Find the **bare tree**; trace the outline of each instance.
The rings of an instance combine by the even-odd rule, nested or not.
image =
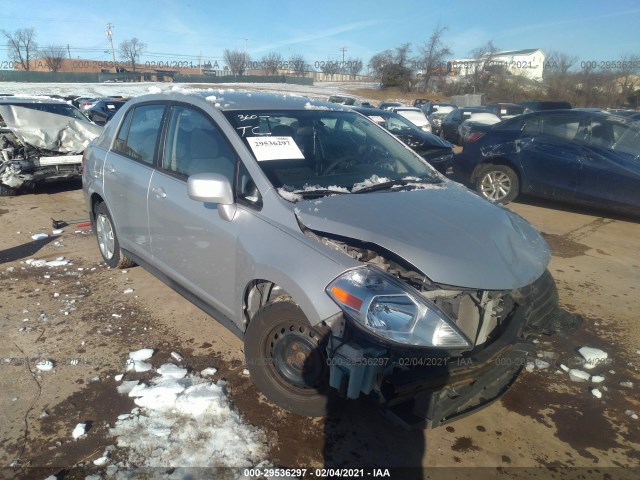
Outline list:
[[[437,24],[427,41],[421,49],[421,58],[419,62],[419,68],[422,72],[422,80],[423,90],[427,89],[429,82],[436,72],[442,68],[446,61],[446,57],[452,54],[451,49],[442,42],[442,38],[448,27]]]
[[[49,45],[49,46],[42,50],[41,54],[47,68],[52,72],[58,72],[62,68],[66,54],[65,48],[62,46]]]
[[[2,29],[2,34],[6,37],[8,50],[10,57],[13,59],[14,63],[20,65],[21,69],[26,71],[30,71],[30,62],[33,56],[36,54],[38,47],[35,37],[36,34],[34,28],[26,28],[22,29],[18,29],[14,34],[12,34]]]
[[[495,58],[499,50],[494,46],[491,40],[485,45],[477,48],[472,51],[473,61],[471,79],[474,92],[480,92],[484,91],[494,76],[498,74],[503,73],[504,69],[500,65],[496,63]]]
[[[617,63],[617,69],[615,70],[616,78],[616,82],[623,96],[627,97],[633,94],[640,84],[640,55],[623,55]]]
[[[345,71],[354,79],[361,71],[363,67],[363,63],[362,59],[349,58],[346,62],[345,67]]]
[[[231,50],[225,49],[223,53],[223,57],[228,67],[233,75],[241,75],[245,74],[249,64],[249,57],[244,51],[238,50]]]
[[[294,54],[291,58],[289,64],[290,67],[293,71],[295,75],[302,77],[306,76],[307,70],[307,66],[304,58],[302,54]]]
[[[326,75],[332,77],[336,74],[340,72],[341,66],[339,61],[335,60],[328,59],[324,62],[320,62],[320,70]]]
[[[277,75],[280,68],[282,68],[283,62],[281,54],[275,52],[271,52],[261,58],[262,67],[266,75]]]
[[[567,74],[571,68],[577,61],[579,57],[558,51],[551,51],[546,58],[544,68],[549,74]]]
[[[390,50],[386,50],[375,55],[371,57],[369,61],[368,66],[374,77],[379,80],[381,77],[383,68],[387,65],[394,63],[393,54]]]
[[[406,67],[409,60],[409,56],[411,49],[411,43],[405,43],[396,48],[394,62],[398,65],[402,67]]]
[[[119,49],[119,53],[121,57],[130,62],[132,71],[136,72],[136,63],[140,57],[146,49],[147,45],[135,37],[130,40],[126,40],[120,43]]]

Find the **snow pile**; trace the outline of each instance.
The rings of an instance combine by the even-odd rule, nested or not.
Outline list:
[[[585,361],[584,368],[588,369],[592,369],[607,362],[608,354],[602,350],[596,348],[588,347],[581,347],[578,351]]]
[[[297,202],[302,200],[303,199],[302,195],[295,193],[294,193],[283,188],[278,188],[277,190],[280,195],[281,196],[286,200],[290,202]]]
[[[223,388],[223,381],[216,384],[196,375],[187,376],[187,370],[172,364],[165,364],[156,370],[159,375],[151,380],[148,385],[125,381],[118,389],[122,393],[125,382],[127,389],[131,387],[128,394],[138,406],[129,414],[120,415],[110,434],[116,437],[117,448],[126,449],[127,463],[141,467],[246,467],[258,464],[266,453],[266,438],[263,432],[256,427],[243,423],[238,413],[233,410]]]
[[[145,360],[150,359],[153,354],[155,350],[148,348],[147,349],[143,349],[129,353],[129,357],[126,364],[126,371],[145,372],[150,370],[154,367],[149,363],[145,362]]]
[[[87,427],[86,423],[78,423],[72,432],[72,438],[77,439],[85,435]]]
[[[56,267],[60,266],[71,265],[71,262],[63,257],[58,257],[54,260],[49,261],[42,259],[28,259],[24,262],[28,265],[34,267]]]
[[[353,186],[351,191],[353,192],[379,184],[388,182],[391,180],[385,177],[380,177],[376,175],[372,175],[371,177],[367,179],[362,182],[356,183]]]

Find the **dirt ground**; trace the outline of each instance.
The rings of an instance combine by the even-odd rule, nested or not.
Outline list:
[[[84,468],[115,440],[108,436],[108,426],[134,406],[129,398],[117,393],[114,375],[123,372],[128,351],[149,347],[158,350],[151,361],[156,367],[168,360],[172,351],[181,353],[184,365],[194,369],[217,367],[216,379],[227,379],[229,394],[247,422],[260,426],[270,437],[270,462],[285,467],[414,467],[393,478],[478,478],[480,471],[483,478],[640,478],[640,421],[624,413],[629,410],[640,414],[640,326],[637,319],[640,311],[640,224],[632,220],[531,201],[513,203],[511,207],[543,231],[554,253],[550,269],[557,282],[563,306],[583,318],[582,327],[570,337],[539,337],[535,349],[551,366],[523,372],[513,388],[500,400],[484,410],[449,425],[427,431],[405,431],[388,423],[367,402],[350,402],[330,419],[303,419],[269,404],[256,390],[249,377],[244,375],[242,342],[208,316],[138,266],[124,271],[108,269],[101,261],[94,235],[88,229],[76,229],[75,223],[86,218],[79,182],[44,187],[33,193],[0,199],[0,475],[44,478],[53,473],[70,478],[84,478]],[[559,365],[576,365],[577,349],[582,346],[598,347],[609,353],[608,362],[589,372],[606,377],[599,385],[571,382]],[[24,262],[29,259],[53,259],[63,257],[73,264],[41,268]],[[82,443],[71,438],[73,427],[80,421],[90,421],[90,430]],[[52,372],[38,372],[34,365],[42,357],[56,361]],[[69,222],[60,235],[52,236],[51,218]],[[43,232],[51,236],[43,240],[33,241],[30,235]],[[596,387],[604,394],[597,399],[589,389]],[[631,389],[619,384],[631,381]]]

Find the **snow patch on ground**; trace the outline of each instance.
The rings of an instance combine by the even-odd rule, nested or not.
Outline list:
[[[578,351],[585,361],[584,368],[588,369],[592,369],[598,366],[606,363],[608,357],[607,353],[600,349],[584,346],[586,347],[581,347]]]
[[[239,415],[232,407],[224,390],[224,382],[213,383],[196,374],[187,375],[187,370],[176,365],[167,363],[157,369],[158,376],[154,377],[148,385],[135,382],[124,382],[117,389],[123,394],[125,384],[135,383],[128,392],[138,406],[129,414],[120,415],[114,427],[110,429],[110,434],[116,437],[116,444],[127,459],[127,464],[139,467],[246,467],[259,464],[267,453],[265,434],[258,428],[244,423]]]

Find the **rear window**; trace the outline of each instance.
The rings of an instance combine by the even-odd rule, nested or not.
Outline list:
[[[15,106],[17,106],[45,112],[70,117],[80,121],[89,122],[89,121],[79,110],[72,106],[64,103],[16,103]]]
[[[164,105],[142,105],[128,112],[117,138],[114,146],[114,150],[130,158],[149,164],[154,164],[155,151],[164,112]]]

